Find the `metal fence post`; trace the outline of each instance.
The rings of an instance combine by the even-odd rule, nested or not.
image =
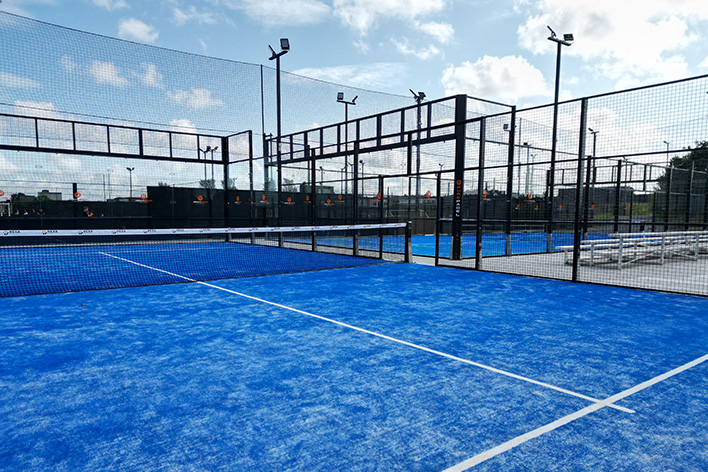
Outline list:
[[[582,99],[581,106],[580,125],[579,142],[575,199],[574,236],[572,274],[571,281],[578,281],[578,271],[580,256],[581,230],[581,208],[588,204],[583,197],[582,186],[583,188],[583,165],[584,161],[587,123],[587,99]]]

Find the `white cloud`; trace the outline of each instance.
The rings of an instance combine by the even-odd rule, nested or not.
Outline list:
[[[708,68],[708,57],[707,57],[697,66],[700,68],[704,69]]]
[[[418,29],[431,36],[435,39],[442,44],[447,44],[452,40],[454,33],[454,29],[452,25],[445,23],[430,22],[417,25]]]
[[[550,95],[550,91],[543,78],[543,74],[525,59],[517,56],[496,57],[484,56],[473,64],[467,61],[458,66],[450,66],[443,71],[442,81],[447,95],[462,94],[509,102],[515,102],[522,97],[545,96]]]
[[[355,48],[359,50],[359,52],[363,54],[367,54],[370,50],[370,48],[369,44],[362,40],[357,40],[352,43]]]
[[[49,102],[23,101],[19,100],[14,102],[15,114],[24,115],[31,115],[32,117],[47,118],[52,118],[57,119],[61,117],[53,103]]]
[[[109,11],[111,11],[123,8],[129,8],[129,5],[123,0],[92,0],[95,5],[103,8]]]
[[[78,67],[74,60],[71,56],[67,55],[63,55],[60,60],[60,64],[66,71],[70,72],[74,72]]]
[[[161,89],[165,87],[163,83],[163,77],[154,64],[146,63],[142,63],[141,66],[142,72],[134,72],[133,75],[139,78],[142,83],[147,86]]]
[[[569,2],[562,0],[516,0],[517,10],[530,12],[531,16],[518,29],[519,42],[522,47],[536,54],[554,54],[556,46],[545,38],[550,35],[546,25],[551,25],[559,35],[568,32],[574,33],[575,41],[572,46],[563,48],[563,56],[577,56],[587,63],[593,64],[591,72],[622,83],[643,83],[685,77],[688,67],[680,52],[698,41],[708,19],[708,2],[700,0],[595,0],[591,2]]]
[[[187,106],[194,109],[201,109],[220,106],[224,104],[221,100],[213,98],[210,90],[206,89],[192,89],[189,91],[177,90],[173,92],[168,92],[168,96],[174,101],[179,104]]]
[[[98,84],[107,84],[122,87],[128,85],[128,80],[121,76],[120,70],[114,63],[98,61],[94,61],[89,68],[89,72]]]
[[[155,28],[146,24],[143,22],[134,18],[128,19],[120,22],[119,27],[118,36],[124,39],[129,39],[151,44],[157,40],[159,34]]]
[[[213,13],[208,11],[198,12],[195,6],[190,6],[190,8],[186,11],[176,8],[173,9],[173,15],[172,22],[180,27],[190,21],[195,21],[199,24],[212,24],[216,23],[216,19]]]
[[[294,74],[340,84],[345,84],[353,87],[370,88],[382,87],[389,85],[392,80],[397,79],[405,72],[405,68],[402,64],[394,63],[377,63],[373,64],[353,65],[319,68],[308,68],[295,71]]]
[[[391,40],[396,48],[401,54],[414,56],[422,60],[426,60],[431,58],[440,54],[441,52],[438,48],[433,45],[423,48],[414,48],[410,46],[410,42],[407,38],[403,38],[400,40]]]
[[[35,80],[19,76],[4,72],[0,72],[0,86],[8,88],[27,89],[36,89],[41,87],[41,84]]]
[[[360,34],[364,35],[377,24],[379,18],[398,19],[413,21],[425,16],[442,11],[446,4],[446,0],[333,0],[334,14],[341,19],[344,24],[358,31]]]
[[[248,16],[258,22],[268,26],[283,25],[300,25],[317,24],[324,20],[331,13],[331,8],[326,4],[318,0],[290,0],[286,2],[279,0],[243,0],[241,7]]]
[[[196,126],[190,120],[186,119],[175,119],[170,122],[170,126],[173,131],[185,133],[192,133],[196,134],[197,132]]]
[[[198,42],[204,54],[207,54],[208,46],[206,42],[204,40],[200,39],[199,38]]]

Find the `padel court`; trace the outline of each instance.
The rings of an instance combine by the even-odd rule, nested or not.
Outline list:
[[[381,263],[361,266],[201,282],[2,298],[0,346],[0,465],[3,470],[83,470],[159,471],[168,470],[284,471],[639,470],[705,470],[708,466],[708,394],[705,387],[708,376],[708,299],[400,263]],[[151,278],[156,268],[122,261]]]

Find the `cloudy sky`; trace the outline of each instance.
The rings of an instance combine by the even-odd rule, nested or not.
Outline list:
[[[172,49],[257,64],[269,64],[269,43],[277,48],[279,37],[289,37],[292,50],[281,62],[284,70],[340,84],[403,95],[410,89],[425,92],[431,99],[461,92],[522,107],[552,102],[556,46],[548,39],[548,24],[560,35],[573,32],[576,41],[563,51],[561,98],[568,99],[708,73],[708,2],[702,0],[596,0],[589,2],[562,0],[141,0],[2,0],[0,10],[68,27]]]

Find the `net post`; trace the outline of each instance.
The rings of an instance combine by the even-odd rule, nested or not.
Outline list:
[[[355,256],[359,256],[359,245],[358,230],[354,229],[353,232],[353,255]]]
[[[405,244],[404,242],[405,247],[404,262],[409,263],[413,261],[412,254],[412,221],[407,221],[405,228]]]

